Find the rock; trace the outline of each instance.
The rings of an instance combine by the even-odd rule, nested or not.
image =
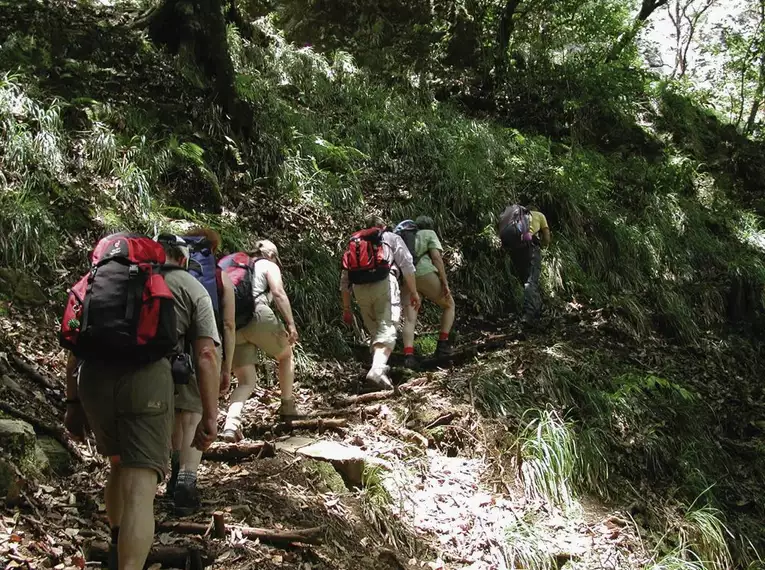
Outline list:
[[[329,462],[341,476],[348,488],[361,487],[366,454],[358,448],[333,441],[322,440],[308,446],[298,448],[296,453],[318,460]]]
[[[226,509],[230,514],[233,519],[239,521],[246,519],[252,514],[252,509],[247,505],[243,504],[241,505],[235,505],[230,507]]]
[[[34,471],[41,474],[49,472],[51,468],[50,460],[40,445],[35,445],[31,459],[31,466]]]
[[[32,277],[25,273],[8,268],[0,268],[0,293],[4,294],[19,302],[31,305],[45,305],[48,300],[46,293]]]
[[[64,476],[70,475],[72,471],[72,458],[68,450],[64,447],[55,439],[47,436],[40,436],[37,441],[38,448],[42,451],[46,458],[53,473],[57,475]]]
[[[16,381],[6,374],[3,374],[0,378],[0,386],[6,387],[15,392],[20,393],[24,393],[24,391],[21,387]]]
[[[0,496],[5,496],[11,487],[15,482],[17,478],[16,471],[13,464],[6,459],[0,458]]]
[[[6,452],[10,455],[12,459],[21,461],[27,459],[31,459],[35,451],[36,443],[35,433],[33,427],[28,423],[21,420],[13,419],[0,419],[0,444]]]

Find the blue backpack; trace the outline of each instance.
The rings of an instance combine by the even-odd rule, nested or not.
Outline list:
[[[189,268],[189,273],[201,283],[205,288],[210,296],[215,314],[216,320],[220,329],[221,319],[221,301],[219,292],[222,284],[220,278],[216,260],[211,248],[209,240],[202,236],[184,237],[183,238],[189,246],[190,253],[190,257],[193,261],[197,262],[202,269],[201,273],[195,268]]]

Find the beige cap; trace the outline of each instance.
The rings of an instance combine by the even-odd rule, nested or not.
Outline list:
[[[282,263],[278,253],[278,248],[272,241],[263,239],[257,242],[254,249],[254,254],[266,258],[272,258],[280,267]]]

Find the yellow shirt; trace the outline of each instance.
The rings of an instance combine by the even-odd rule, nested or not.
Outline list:
[[[537,235],[540,230],[549,228],[548,223],[544,214],[538,211],[531,211],[531,218],[530,229],[533,235]]]

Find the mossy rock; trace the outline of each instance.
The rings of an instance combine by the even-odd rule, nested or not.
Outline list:
[[[348,490],[342,477],[332,465],[328,462],[306,459],[304,462],[306,469],[308,472],[318,476],[322,483],[326,485],[327,490],[337,493],[337,494],[346,493]]]
[[[67,449],[62,446],[57,440],[47,436],[40,436],[37,441],[37,446],[40,451],[45,456],[51,471],[55,474],[61,476],[66,476],[72,474],[72,457]]]
[[[20,462],[31,459],[34,455],[36,446],[36,437],[33,427],[29,423],[16,419],[0,419],[0,443],[5,451],[12,459]]]
[[[23,304],[38,306],[47,304],[48,297],[44,290],[37,283],[33,278],[26,274],[9,268],[0,268],[0,294],[13,299]]]

